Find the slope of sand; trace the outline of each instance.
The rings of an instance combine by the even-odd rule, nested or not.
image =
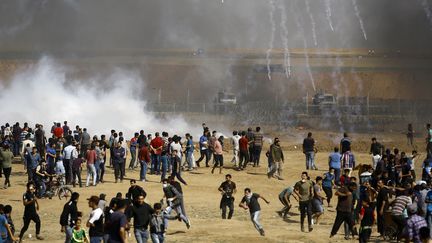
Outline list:
[[[284,144],[285,152],[285,162],[283,174],[284,180],[268,179],[266,175],[267,163],[264,154],[261,158],[261,168],[248,167],[246,171],[238,172],[228,168],[223,170],[223,174],[211,174],[209,168],[201,168],[193,172],[184,172],[183,176],[190,185],[184,187],[186,210],[192,224],[191,229],[187,230],[184,224],[177,221],[170,221],[167,237],[167,242],[304,242],[330,242],[329,235],[335,215],[335,207],[325,208],[325,212],[320,225],[315,226],[312,233],[301,233],[299,223],[300,217],[297,207],[291,209],[289,219],[284,221],[277,215],[276,211],[282,208],[277,196],[286,186],[290,186],[299,180],[301,173],[304,169],[304,157],[299,148],[295,149],[293,144]],[[47,199],[40,200],[40,214],[42,221],[42,234],[45,238],[45,242],[64,242],[64,235],[60,232],[59,217],[65,201],[55,198],[51,200]],[[22,165],[15,164],[13,169],[12,182],[12,188],[0,190],[0,203],[13,205],[13,217],[18,234],[22,224],[23,206],[21,202],[21,197],[25,190],[25,182],[27,177],[24,173]],[[78,207],[83,213],[86,222],[90,209],[87,205],[86,198],[106,192],[108,201],[118,192],[126,193],[129,186],[129,180],[116,184],[114,183],[112,170],[108,169],[106,176],[107,182],[96,187],[74,189],[81,194]],[[267,234],[262,238],[254,228],[249,218],[249,213],[237,206],[241,199],[244,187],[250,187],[253,191],[262,195],[270,201],[269,206],[260,200],[262,209],[261,221]],[[231,173],[238,188],[236,196],[234,217],[230,220],[221,220],[219,207],[220,195],[217,190],[226,173]],[[159,201],[162,197],[162,187],[157,176],[148,175],[149,182],[138,184],[144,187],[148,194],[146,201],[151,204]],[[327,152],[321,152],[316,155],[320,171],[311,171],[311,177],[313,178],[324,173],[327,167]],[[35,242],[35,227],[33,222],[25,236],[26,242]],[[369,156],[363,149],[362,152],[356,152],[357,159],[361,164],[371,161]],[[343,229],[339,229],[339,234],[332,238],[331,242],[346,242],[343,237]],[[138,170],[133,171],[126,170],[127,178],[139,179]],[[231,166],[231,154],[224,154],[226,168]],[[374,231],[372,241],[378,240],[376,233]],[[129,242],[135,242],[133,232]],[[331,204],[336,205],[335,197]],[[32,234],[33,238],[29,239],[28,234]],[[294,200],[293,205],[298,206]],[[420,161],[416,165],[420,167]],[[81,175],[85,178],[85,172]],[[355,170],[354,175],[358,175]]]

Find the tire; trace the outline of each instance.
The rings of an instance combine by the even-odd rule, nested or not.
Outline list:
[[[69,187],[65,186],[64,187],[60,187],[57,194],[60,200],[64,199],[68,200],[69,196],[70,198],[72,194],[72,190]]]

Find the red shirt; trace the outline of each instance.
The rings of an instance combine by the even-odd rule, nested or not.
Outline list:
[[[147,146],[143,146],[139,151],[138,156],[139,161],[144,161],[148,163],[149,161],[150,163],[150,154],[148,150]]]
[[[88,164],[94,164],[96,159],[96,151],[94,150],[88,150],[86,154],[87,165]]]
[[[164,143],[161,137],[156,137],[151,141],[150,145],[157,151],[153,152],[158,155],[160,155],[162,152],[162,148]]]
[[[60,138],[63,136],[63,129],[60,127],[56,127],[55,129],[54,127],[53,133],[55,137]]]
[[[249,150],[248,149],[248,139],[245,137],[241,137],[243,138],[240,138],[239,142],[239,146],[240,150],[245,151]]]

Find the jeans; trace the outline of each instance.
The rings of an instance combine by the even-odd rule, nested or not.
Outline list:
[[[134,233],[137,243],[146,243],[149,237],[148,232],[144,227],[144,229],[136,228],[134,229]]]
[[[105,162],[101,162],[100,167],[99,181],[103,182],[103,180],[105,172]]]
[[[144,180],[146,179],[147,169],[147,162],[145,161],[140,161],[140,167],[141,165],[140,172],[140,180]]]
[[[168,216],[171,214],[172,210],[175,210],[179,216],[183,221],[184,223],[189,224],[189,222],[188,218],[184,215],[180,204],[174,205],[173,206],[170,202],[169,205],[167,208],[165,208],[164,214]],[[164,221],[165,229],[169,228],[168,227],[168,217],[164,217]]]
[[[152,154],[151,157],[151,173],[160,173],[160,163],[161,157],[160,155]]]
[[[72,172],[73,177],[72,182],[73,186],[77,185],[76,184],[76,178],[78,178],[79,187],[82,187],[81,172],[81,168],[79,168],[77,169],[75,171],[75,168]]]
[[[94,187],[96,184],[96,169],[94,164],[88,164],[87,167],[87,172],[86,185],[88,188],[90,181],[91,176],[93,179],[93,183],[92,183]]]
[[[73,231],[72,227],[70,227],[69,225],[64,228],[66,228],[65,231],[65,243],[70,243],[72,238],[72,229]]]
[[[129,165],[129,169],[134,169],[136,164],[136,149],[130,149],[131,157],[130,163]]]
[[[341,169],[339,168],[333,168],[334,170],[335,177],[334,181],[335,185],[338,185],[339,187],[340,183],[340,179]]]
[[[187,185],[186,181],[181,177],[181,170],[177,170],[179,171],[174,171],[171,173],[171,177],[175,178],[176,177],[179,181],[185,185]]]
[[[101,170],[100,168],[101,164],[101,160],[96,160],[95,162],[96,178],[96,182],[97,184],[100,180],[100,174]]]
[[[259,231],[263,229],[262,225],[259,222],[260,211],[256,211],[250,214],[252,222],[253,223],[255,228]]]
[[[199,168],[199,164],[204,158],[205,156],[205,162],[207,167],[208,165],[208,163],[210,159],[210,153],[209,149],[204,149],[206,150],[200,150],[200,157],[196,162]]]
[[[246,166],[249,160],[248,151],[246,150],[244,151],[240,150],[239,157],[239,168],[242,167],[242,168],[246,168]]]
[[[168,158],[168,156],[164,155],[163,155],[159,158],[161,158],[161,164],[162,170],[161,177],[161,181],[166,178],[166,174],[168,170],[169,163]]]
[[[164,237],[163,233],[151,233],[151,235],[152,243],[163,243],[164,241]]]
[[[345,212],[337,211],[337,214],[331,231],[331,235],[335,235],[339,229],[342,223],[344,222],[348,225],[349,229],[349,231],[353,232],[353,230],[354,222],[351,214],[353,213],[349,212]]]
[[[93,236],[91,237],[90,238],[90,243],[99,243],[103,242],[103,237],[101,236]]]
[[[119,163],[115,161],[113,161],[114,168],[115,180],[117,181],[118,179],[123,180],[124,176],[124,171],[122,169],[122,164],[124,163]]]
[[[188,164],[188,167],[190,170],[193,169],[193,151],[188,151],[186,154],[186,160]]]
[[[314,152],[312,151],[307,151],[309,152],[305,152],[306,158],[306,168],[307,170],[311,169],[315,169],[317,168],[314,161]]]
[[[255,146],[253,147],[254,149],[254,154],[253,158],[254,166],[258,166],[259,165],[261,150],[262,152],[262,147],[260,146]]]
[[[312,205],[311,200],[307,200],[309,201],[300,201],[299,204],[300,209],[301,213],[301,225],[303,228],[304,224],[304,221],[307,215],[308,225],[309,226],[311,226],[312,210]]]

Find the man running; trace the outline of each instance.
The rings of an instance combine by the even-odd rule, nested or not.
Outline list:
[[[27,190],[25,194],[23,196],[23,205],[25,206],[24,215],[24,224],[19,236],[20,240],[21,243],[23,238],[23,237],[28,228],[31,221],[35,222],[36,226],[36,238],[39,240],[43,240],[44,238],[40,236],[41,221],[37,212],[39,209],[39,204],[35,194],[36,189],[35,188],[35,184],[34,186],[33,182],[29,182],[28,184],[27,182]]]
[[[222,183],[218,189],[222,194],[221,202],[220,203],[220,207],[222,211],[222,219],[226,219],[226,210],[227,206],[229,208],[228,219],[231,219],[233,215],[234,209],[234,202],[235,198],[233,196],[236,192],[236,185],[232,180],[231,181],[232,177],[229,173],[225,177],[226,181]]]
[[[292,186],[285,188],[279,195],[279,200],[280,200],[284,207],[279,211],[278,212],[279,216],[283,217],[285,220],[289,211],[292,206],[290,201],[290,197],[293,196],[293,197],[297,202],[298,200],[299,199],[295,196],[297,195],[293,193],[294,189]]]
[[[263,228],[259,221],[260,213],[261,209],[258,200],[260,198],[266,202],[268,205],[270,202],[260,195],[255,193],[251,193],[251,189],[245,187],[244,192],[245,196],[244,196],[239,205],[242,208],[246,210],[249,209],[251,219],[255,227],[259,232],[261,236],[265,236],[265,233]]]

